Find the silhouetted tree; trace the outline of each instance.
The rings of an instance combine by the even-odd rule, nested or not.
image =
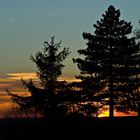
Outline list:
[[[67,57],[70,52],[69,53],[69,48],[63,48],[63,50],[59,51],[59,50],[61,46],[61,40],[59,43],[55,43],[54,41],[54,37],[52,37],[50,43],[46,41],[45,40],[44,45],[43,52],[40,52],[40,51],[36,53],[35,57],[34,57],[31,55],[30,59],[35,63],[38,69],[37,72],[37,74],[40,80],[41,88],[37,87],[36,86],[31,80],[28,82],[24,82],[26,81],[22,80],[24,85],[29,91],[31,95],[27,97],[25,97],[13,94],[10,92],[8,94],[12,96],[12,100],[16,102],[21,108],[26,110],[27,109],[34,107],[46,116],[51,118],[56,117],[62,113],[62,109],[64,111],[66,111],[66,108],[59,102],[58,97],[59,94],[64,92],[65,88],[64,89],[66,82],[62,81],[58,81],[58,77],[62,74],[62,69],[64,66],[62,62]]]
[[[131,60],[131,64],[133,67],[132,66],[133,71],[132,69],[134,75],[133,76],[133,81],[131,82],[131,86],[133,86],[135,90],[133,90],[133,94],[129,97],[129,105],[130,105],[128,109],[132,111],[133,111],[137,112],[139,117],[140,117],[140,29],[138,28],[134,30],[134,35],[138,48],[136,48],[135,53],[135,55],[134,53],[132,57],[133,59]],[[140,25],[140,20],[139,22],[139,27]]]
[[[137,43],[140,43],[140,19],[139,22],[139,27],[138,28],[134,30],[134,35],[136,39]]]
[[[89,33],[83,33],[83,38],[87,40],[87,48],[85,49],[78,50],[78,54],[86,56],[83,59],[79,58],[74,60],[77,64],[81,72],[81,74],[78,78],[85,82],[86,93],[90,94],[92,96],[99,94],[102,99],[105,98],[110,100],[107,102],[109,105],[109,115],[111,119],[114,115],[114,105],[117,109],[122,110],[130,105],[129,99],[131,94],[132,97],[137,86],[136,82],[137,80],[136,76],[140,74],[139,68],[140,64],[137,60],[139,56],[139,45],[136,44],[135,40],[136,39],[128,35],[131,33],[132,29],[131,23],[120,19],[120,10],[116,10],[114,6],[110,5],[107,10],[102,16],[102,19],[98,21],[94,26],[95,30],[93,35]]]

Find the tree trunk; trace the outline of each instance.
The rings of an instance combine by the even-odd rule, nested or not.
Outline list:
[[[140,104],[138,100],[138,106],[137,111],[139,119],[140,117]]]
[[[109,117],[112,119],[114,116],[114,99],[112,85],[112,77],[110,80],[109,90],[110,94],[109,92],[110,96],[109,109]]]
[[[111,120],[114,116],[114,101],[113,88],[113,74],[112,76],[113,72],[113,68],[112,64],[113,60],[112,61],[113,57],[112,46],[111,35],[110,38],[110,66],[109,73],[110,71],[109,76],[110,74],[109,79],[109,91],[110,97],[109,110],[109,116]]]

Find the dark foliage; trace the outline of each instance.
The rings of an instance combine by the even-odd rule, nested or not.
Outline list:
[[[124,111],[131,108],[131,104],[132,98],[129,97],[134,97],[135,92],[139,86],[140,62],[140,51],[139,44],[136,44],[135,38],[129,36],[132,30],[131,23],[120,19],[120,10],[116,10],[114,6],[110,5],[107,10],[102,16],[102,19],[98,21],[94,26],[95,30],[93,35],[89,33],[83,33],[83,38],[87,40],[87,48],[85,49],[78,50],[78,54],[86,56],[84,59],[79,58],[74,60],[80,70],[81,75],[77,77],[81,79],[84,84],[83,90],[87,95],[88,101],[97,101],[93,97],[98,94],[101,98],[99,101],[102,101],[102,97],[103,93],[107,95],[103,97],[109,98],[109,102],[105,102],[110,105],[110,117],[114,117],[114,106],[119,110]]]
[[[29,91],[31,95],[27,97],[16,95],[8,91],[9,95],[11,96],[13,101],[17,103],[21,108],[21,109],[26,110],[32,108],[34,108],[47,117],[58,117],[58,116],[66,113],[67,112],[67,108],[65,104],[63,99],[64,95],[61,93],[64,93],[66,89],[66,82],[64,81],[58,81],[58,77],[62,74],[62,69],[64,66],[62,62],[68,55],[70,53],[68,48],[63,48],[63,50],[59,52],[59,50],[61,46],[61,40],[60,42],[55,44],[53,36],[50,43],[46,41],[45,40],[44,45],[43,52],[40,52],[36,53],[35,57],[31,56],[30,58],[36,65],[38,69],[37,74],[40,80],[41,88],[37,87],[36,86],[31,80],[28,82],[22,80],[23,84]],[[60,96],[63,96],[60,101]]]

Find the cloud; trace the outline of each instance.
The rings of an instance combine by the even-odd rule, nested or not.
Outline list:
[[[25,91],[25,89],[22,84],[21,79],[22,77],[25,81],[29,81],[31,78],[33,81],[34,82],[39,83],[39,80],[36,73],[34,72],[28,72],[24,73],[25,72],[21,73],[13,73],[1,74],[0,77],[0,92],[6,91],[4,90],[7,88],[12,91],[16,92]],[[69,76],[62,76],[58,78],[58,80],[63,81],[71,82],[75,81],[73,82],[79,81],[79,80]]]
[[[29,73],[8,73],[7,75],[7,79],[10,80],[20,80],[22,78],[25,80],[33,79],[37,79],[37,77],[36,73],[32,72],[27,72]]]
[[[25,90],[22,84],[21,79],[22,78],[25,80],[33,79],[33,81],[38,81],[38,79],[36,75],[36,73],[30,72],[28,73],[13,73],[1,74],[0,77],[0,91],[5,91],[6,87],[7,88],[13,91],[21,91]]]
[[[0,116],[1,114],[1,113],[5,112],[11,108],[11,105],[12,103],[10,98],[6,92],[6,89],[11,90],[9,91],[15,94],[25,95],[29,95],[29,92],[24,88],[22,84],[21,79],[22,77],[25,81],[26,80],[32,79],[36,81],[37,79],[36,73],[30,72],[28,73],[13,73],[1,74],[0,77]]]
[[[75,77],[66,76],[62,76],[58,78],[58,80],[63,81],[64,80],[68,82],[77,82],[81,80],[77,79],[73,78]]]

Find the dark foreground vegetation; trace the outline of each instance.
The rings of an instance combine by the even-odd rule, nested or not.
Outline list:
[[[67,118],[51,120],[43,119],[1,119],[0,122],[0,140],[20,140],[25,139],[23,140],[32,139],[38,139],[40,140],[49,139],[98,139],[103,138],[101,139],[120,138],[130,138],[130,136],[134,139],[137,135],[139,138],[140,123],[140,119],[137,117],[114,117],[111,121],[111,119],[107,117],[101,118],[92,118],[72,117],[67,117]],[[109,136],[112,135],[111,137]]]

